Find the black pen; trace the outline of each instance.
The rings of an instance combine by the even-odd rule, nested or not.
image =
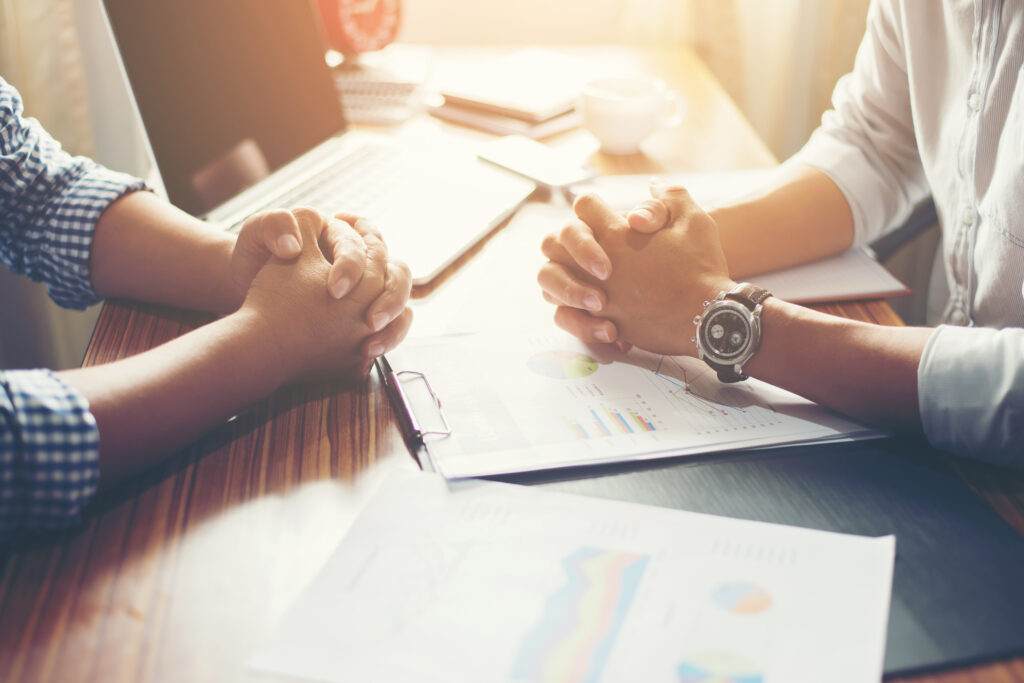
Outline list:
[[[426,471],[433,471],[429,457],[422,457],[426,450],[423,434],[418,425],[413,411],[407,400],[397,373],[393,369],[386,356],[382,355],[375,359],[374,364],[383,382],[385,391],[396,415],[399,430],[407,447],[421,468]]]

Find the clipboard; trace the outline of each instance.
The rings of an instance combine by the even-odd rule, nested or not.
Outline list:
[[[881,434],[800,397],[754,379],[738,386],[721,384],[709,366],[693,358],[660,356],[637,350],[624,354],[611,346],[589,347],[566,333],[546,327],[415,338],[376,363],[407,445],[422,467],[451,479],[482,477],[806,443],[881,437]]]
[[[386,356],[380,356],[373,362],[382,380],[388,398],[397,417],[399,428],[407,447],[423,471],[437,472],[426,447],[425,437],[432,435],[443,436],[450,436],[452,432],[445,415],[440,399],[434,391],[424,373],[414,370],[394,371]],[[402,382],[416,382],[422,385],[436,409],[441,425],[440,429],[424,429],[417,419]]]

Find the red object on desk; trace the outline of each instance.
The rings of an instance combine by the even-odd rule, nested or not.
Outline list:
[[[352,55],[381,49],[393,41],[397,33],[400,16],[400,0],[317,0],[326,37],[330,47],[346,55]]]

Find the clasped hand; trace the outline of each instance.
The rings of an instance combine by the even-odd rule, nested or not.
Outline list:
[[[260,321],[271,360],[267,370],[280,373],[282,381],[329,376],[366,377],[374,358],[394,348],[405,336],[411,324],[412,312],[406,305],[411,291],[411,273],[404,263],[390,259],[383,238],[371,223],[352,214],[340,214],[328,219],[311,209],[302,209],[275,210],[253,215],[243,224],[230,259],[231,286],[235,287],[243,300],[238,314]]]
[[[537,275],[545,299],[556,305],[555,322],[561,327],[586,342],[615,342],[625,351],[631,344],[658,353],[695,355],[693,316],[702,310],[702,302],[735,285],[731,282],[715,221],[694,202],[685,188],[654,183],[651,187],[652,199],[644,202],[625,215],[614,211],[597,195],[583,195],[575,201],[574,210],[578,219],[543,240],[542,251],[549,260]]]

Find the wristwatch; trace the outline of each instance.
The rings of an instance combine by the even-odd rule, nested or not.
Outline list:
[[[723,291],[712,301],[703,301],[703,311],[693,319],[697,334],[690,340],[697,344],[698,358],[703,360],[716,371],[720,381],[730,383],[745,380],[749,377],[742,372],[743,365],[749,361],[759,348],[761,340],[760,318],[763,301],[772,295],[769,291],[748,283],[741,283],[728,292]]]

